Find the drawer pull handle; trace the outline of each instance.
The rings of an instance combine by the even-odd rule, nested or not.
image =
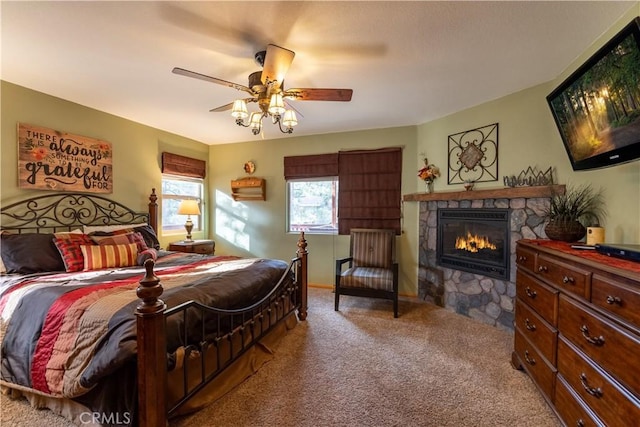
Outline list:
[[[531,323],[529,319],[527,317],[525,320],[525,326],[527,330],[532,331],[532,332],[536,330],[536,325]]]
[[[524,354],[525,360],[528,364],[532,365],[532,366],[536,364],[536,363],[535,359],[529,357],[529,354],[528,350],[525,350]]]
[[[572,277],[568,276],[564,276],[562,280],[563,283],[566,284],[570,283],[571,284],[575,284],[575,279]]]
[[[603,336],[595,337],[591,337],[589,334],[589,330],[587,326],[586,325],[582,325],[580,329],[581,332],[586,341],[591,344],[596,346],[600,346],[604,345],[605,341],[604,337]]]
[[[538,271],[542,273],[543,272],[548,272],[548,268],[546,266],[542,265],[540,267],[539,265]]]
[[[585,425],[583,420],[581,419],[580,419],[576,422],[576,426],[579,427],[584,427],[584,425]]]
[[[602,390],[600,387],[596,388],[590,387],[588,383],[587,378],[585,373],[581,373],[580,376],[580,380],[583,387],[586,392],[593,396],[597,398],[601,398],[603,394]]]
[[[537,294],[537,292],[536,291],[532,291],[529,287],[526,287],[525,290],[526,295],[531,298],[536,298]]]
[[[527,258],[526,256],[519,256],[518,258],[518,262],[521,263],[526,262]]]
[[[614,305],[612,304],[622,305],[622,301],[621,298],[609,295],[606,299],[607,304]]]

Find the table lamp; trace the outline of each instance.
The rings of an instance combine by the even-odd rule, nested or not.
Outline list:
[[[200,211],[198,201],[190,199],[192,200],[182,200],[178,208],[178,215],[187,215],[187,220],[185,224],[185,228],[187,232],[185,242],[193,242],[191,233],[193,228],[193,223],[191,219],[191,215],[200,215]]]

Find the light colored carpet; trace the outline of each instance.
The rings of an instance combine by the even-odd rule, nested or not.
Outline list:
[[[525,374],[512,368],[509,362],[514,338],[508,333],[426,303],[405,299],[400,302],[400,317],[393,320],[390,302],[353,297],[341,297],[340,313],[333,310],[333,294],[330,290],[311,288],[308,321],[299,323],[282,341],[273,360],[242,384],[208,407],[194,414],[171,422],[172,427],[228,426],[470,426],[556,427],[561,425]],[[1,426],[71,426],[66,421],[46,410],[33,410],[24,400],[12,401],[2,396]]]

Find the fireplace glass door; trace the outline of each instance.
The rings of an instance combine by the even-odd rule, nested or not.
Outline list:
[[[510,247],[509,238],[509,209],[438,209],[438,228],[436,259],[438,265],[449,268],[502,279],[509,279],[509,251]]]

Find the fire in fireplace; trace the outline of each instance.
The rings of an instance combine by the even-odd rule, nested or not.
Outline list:
[[[509,209],[470,209],[444,208],[438,210],[438,227],[436,251],[436,262],[440,266],[501,279],[509,279],[509,234]]]

